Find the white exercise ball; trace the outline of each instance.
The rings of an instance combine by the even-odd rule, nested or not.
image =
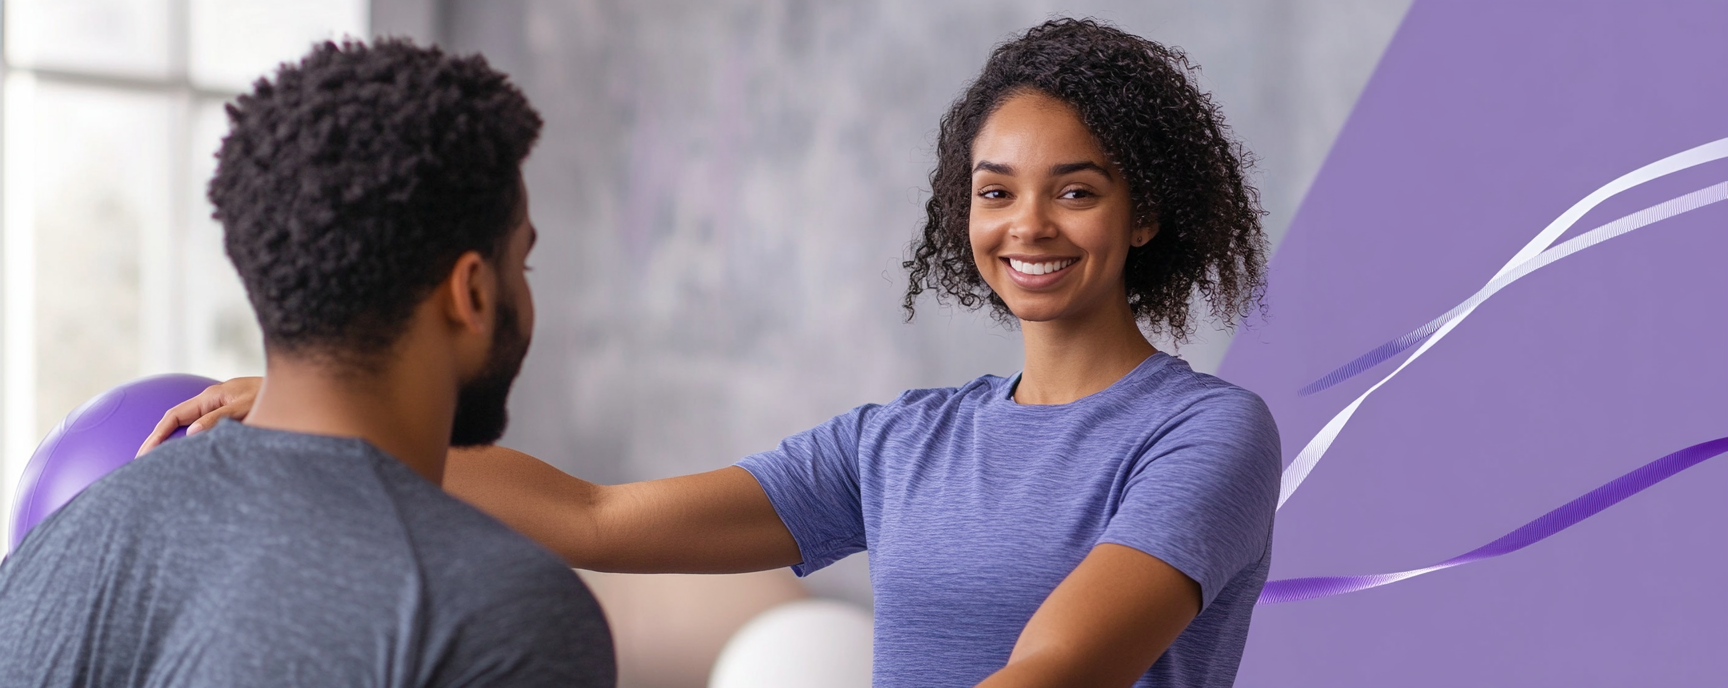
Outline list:
[[[746,623],[726,644],[714,666],[708,688],[868,688],[871,684],[872,638],[873,622],[869,612],[853,604],[832,600],[815,599],[794,601],[771,608]]]

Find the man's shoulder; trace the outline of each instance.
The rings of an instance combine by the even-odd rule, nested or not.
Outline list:
[[[137,530],[127,518],[161,518],[165,525],[199,528],[220,523],[222,532],[237,535],[254,528],[280,533],[302,527],[351,538],[393,537],[395,529],[383,526],[404,513],[391,502],[389,485],[416,477],[407,468],[361,440],[246,428],[231,421],[203,434],[168,442],[99,480],[68,504],[67,509],[94,512],[84,516],[121,530]]]
[[[116,468],[75,493],[34,528],[25,543],[45,537],[60,537],[63,532],[85,547],[99,540],[110,542],[132,536],[148,539],[170,534],[176,521],[191,520],[211,522],[205,515],[217,513],[237,497],[231,484],[234,476],[219,465],[222,460],[209,434],[175,440]],[[34,488],[52,494],[51,485]]]
[[[453,666],[461,665],[464,676],[452,679],[451,684],[498,683],[517,685],[612,685],[616,678],[611,635],[603,610],[576,572],[547,550],[466,505],[457,503],[423,524],[437,526],[436,532],[418,531],[414,540],[424,570],[431,640],[444,648]]]
[[[532,614],[549,613],[548,606],[567,605],[590,606],[593,599],[572,568],[547,549],[480,510],[453,497],[431,483],[415,478],[385,482],[394,509],[401,514],[403,536],[427,577],[427,583],[435,598],[448,603],[470,603],[479,608],[507,608],[509,599],[534,598],[541,607],[537,612],[532,605],[520,611]]]
[[[411,498],[414,515],[406,520],[407,535],[422,558],[440,560],[435,574],[461,587],[502,592],[513,587],[531,587],[548,591],[581,590],[581,584],[571,568],[550,551],[479,510],[438,490],[436,494],[416,495]],[[473,586],[475,580],[488,581],[487,586]]]

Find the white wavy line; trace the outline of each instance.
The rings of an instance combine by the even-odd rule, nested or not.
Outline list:
[[[1676,172],[1728,157],[1728,138],[1723,138],[1667,157],[1626,174],[1599,188],[1576,203],[1554,220],[1512,257],[1481,289],[1486,290],[1500,279],[1544,252],[1579,219],[1604,201],[1623,191]],[[1325,424],[1283,472],[1278,506],[1280,510],[1312,471],[1361,405],[1368,397],[1429,350],[1473,312],[1478,303],[1458,313],[1437,330],[1394,370],[1365,391]],[[1494,291],[1530,273],[1534,267],[1510,277]],[[1589,246],[1580,244],[1568,255]]]
[[[1528,274],[1585,249],[1659,221],[1728,199],[1728,182],[1723,182],[1658,204],[1596,228],[1551,248],[1494,279],[1469,299],[1404,337],[1410,337],[1430,328],[1436,328],[1462,313],[1479,305],[1501,289]]]

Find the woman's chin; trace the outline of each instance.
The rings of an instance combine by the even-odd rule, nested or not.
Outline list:
[[[1048,322],[1062,319],[1068,310],[1062,306],[1066,304],[1046,303],[1019,303],[1009,302],[1009,309],[1020,322],[1023,328],[1027,323],[1037,323]]]

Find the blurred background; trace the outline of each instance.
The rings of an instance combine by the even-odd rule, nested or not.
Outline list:
[[[924,301],[910,324],[900,308],[907,245],[921,221],[937,121],[999,41],[1052,16],[1093,16],[1187,51],[1240,139],[1260,159],[1255,175],[1276,244],[1409,5],[1405,0],[1230,0],[1226,1],[846,0],[5,0],[0,272],[0,497],[9,518],[16,480],[39,438],[82,401],[125,380],[170,370],[223,378],[263,371],[258,332],[203,195],[225,122],[221,104],[317,39],[401,35],[484,56],[515,79],[547,120],[543,137],[525,170],[541,241],[532,261],[538,316],[534,344],[512,400],[512,426],[504,441],[584,478],[608,484],[720,468],[860,403],[888,401],[906,388],[956,385],[982,374],[1012,375],[1021,362],[1019,336],[979,314]],[[870,607],[867,557],[861,554],[799,582],[783,571],[742,577],[590,576],[617,628],[625,686],[701,685],[723,639],[757,611],[806,594]],[[1216,370],[1232,335],[1204,327],[1176,352],[1202,371]]]

